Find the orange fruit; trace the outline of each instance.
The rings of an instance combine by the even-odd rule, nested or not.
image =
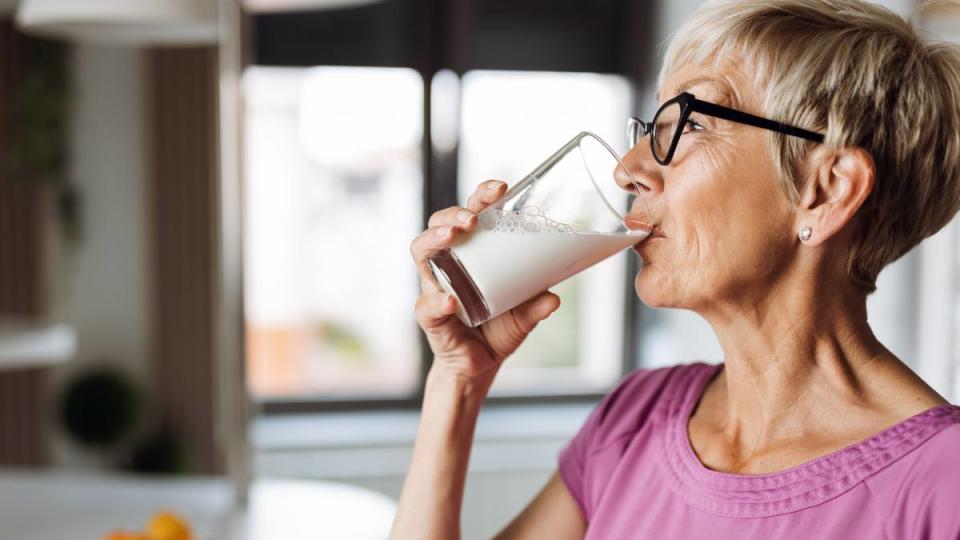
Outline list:
[[[171,512],[157,512],[147,525],[146,534],[146,538],[150,540],[192,540],[193,536],[188,524],[179,516]]]
[[[113,531],[106,535],[102,540],[148,540],[147,537],[140,533],[125,531]]]

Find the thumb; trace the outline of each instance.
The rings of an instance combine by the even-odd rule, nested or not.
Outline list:
[[[560,306],[560,298],[552,292],[544,292],[485,323],[480,327],[495,357],[500,360],[510,355],[524,340],[529,332],[542,320],[548,316]]]
[[[560,297],[552,292],[546,291],[514,308],[515,319],[520,328],[523,333],[528,333],[541,321],[546,318],[556,310],[560,305]]]

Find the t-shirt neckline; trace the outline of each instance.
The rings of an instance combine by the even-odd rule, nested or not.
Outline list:
[[[842,494],[911,451],[948,425],[960,422],[960,407],[948,404],[933,407],[908,418],[864,440],[826,455],[779,472],[754,475],[735,474],[711,470],[702,464],[692,448],[687,430],[690,416],[710,380],[723,368],[723,364],[716,365],[698,364],[699,369],[689,369],[686,376],[677,381],[679,389],[671,403],[664,440],[669,469],[678,492],[691,504],[709,512],[734,517],[763,517],[787,513],[818,505]]]

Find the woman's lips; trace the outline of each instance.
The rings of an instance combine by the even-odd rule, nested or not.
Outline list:
[[[655,226],[643,221],[633,221],[625,220],[624,223],[628,229],[632,232],[637,232],[644,231],[652,234],[655,229]]]
[[[665,238],[662,229],[650,218],[649,214],[637,212],[633,214],[629,214],[624,217],[624,223],[627,228],[633,231],[647,231],[649,234],[631,247],[640,256],[640,251],[645,244],[661,238]]]
[[[624,225],[632,231],[647,231],[652,234],[657,227],[649,221],[637,215],[629,215],[629,214],[624,217]]]
[[[655,225],[649,225],[645,228],[650,231],[650,234],[642,240],[633,245],[632,248],[637,254],[641,254],[640,251],[644,245],[657,240],[666,238],[659,226]]]

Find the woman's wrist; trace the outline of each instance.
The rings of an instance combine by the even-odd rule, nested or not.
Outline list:
[[[474,431],[480,408],[493,380],[468,378],[438,363],[432,366],[426,378],[419,428],[410,468],[407,475],[393,531],[393,537],[459,538],[460,509]]]
[[[456,398],[466,404],[479,406],[485,399],[493,382],[494,376],[468,377],[436,363],[430,369],[426,378],[424,390],[425,399],[431,395],[442,395]]]
[[[456,452],[469,451],[469,446],[480,410],[492,383],[492,376],[489,380],[469,378],[445,369],[440,366],[433,366],[428,374],[425,385],[421,415],[421,422],[418,443],[422,442],[421,438],[434,441],[430,444],[441,444]]]

